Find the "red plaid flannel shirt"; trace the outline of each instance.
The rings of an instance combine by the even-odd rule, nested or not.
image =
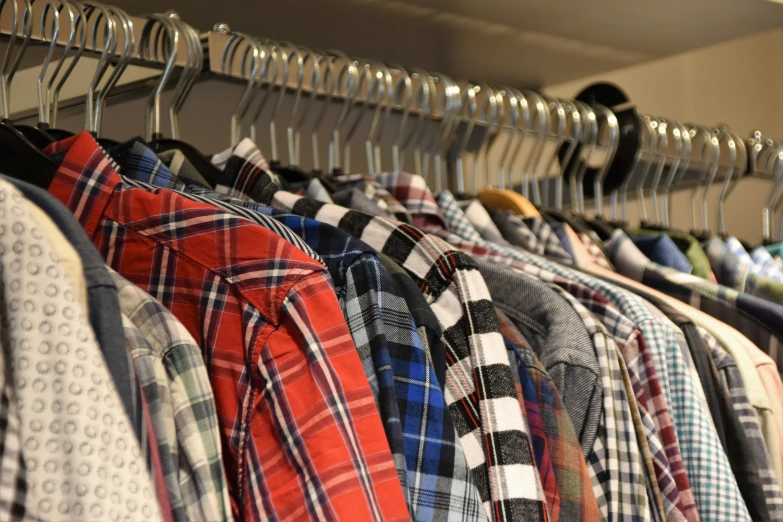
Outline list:
[[[409,516],[380,419],[360,361],[325,269],[271,231],[206,204],[195,202],[166,189],[148,190],[127,186],[114,169],[111,160],[87,132],[51,145],[46,152],[64,159],[48,191],[72,210],[110,266],[164,304],[187,328],[202,348],[216,399],[224,461],[237,520],[300,520],[304,519],[369,520],[407,520]]]

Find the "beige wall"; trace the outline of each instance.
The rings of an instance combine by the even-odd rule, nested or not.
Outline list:
[[[770,59],[770,50],[783,48],[783,30],[776,30],[751,37],[574,82],[548,87],[545,93],[561,97],[572,97],[584,86],[595,81],[610,81],[622,86],[636,105],[644,112],[652,115],[672,118],[680,121],[714,125],[725,123],[741,137],[747,138],[753,130],[760,129],[767,136],[783,139],[783,61]],[[729,232],[749,241],[758,242],[761,237],[761,208],[772,186],[770,181],[746,179],[741,182],[726,204],[727,228]],[[675,195],[673,208],[675,225],[690,228],[690,191],[681,191]],[[715,205],[720,188],[717,182],[708,198],[710,202],[710,220],[714,231],[716,215]],[[633,220],[638,217],[638,205],[629,203],[629,213]]]

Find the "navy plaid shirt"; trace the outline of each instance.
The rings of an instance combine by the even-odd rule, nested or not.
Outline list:
[[[135,145],[123,159],[123,174],[159,186],[184,191],[186,197],[212,203],[252,220],[271,217],[307,244],[323,261],[333,280],[336,293],[377,401],[401,481],[414,520],[437,520],[457,517],[462,520],[486,520],[479,494],[474,484],[450,414],[429,357],[413,322],[410,311],[388,272],[382,265],[373,249],[361,241],[333,226],[296,215],[283,213],[253,202],[240,200],[180,181],[149,149]]]

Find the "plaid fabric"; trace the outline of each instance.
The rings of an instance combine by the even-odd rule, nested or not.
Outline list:
[[[28,491],[25,463],[22,452],[22,440],[20,432],[20,420],[14,395],[12,383],[6,379],[8,374],[5,368],[5,355],[0,360],[0,520],[12,522],[35,521],[40,519],[36,512],[36,502],[28,502]]]
[[[510,244],[535,254],[545,256],[560,263],[568,265],[573,264],[573,258],[563,246],[557,234],[551,226],[541,217],[521,217],[507,211],[502,211],[486,207],[485,209],[494,223],[508,223],[507,229],[514,231],[510,234],[501,234]],[[476,215],[467,215],[468,219],[480,233],[485,240],[493,241],[492,237],[483,235],[481,224],[487,218]]]
[[[275,222],[302,241],[307,241],[307,248],[318,252],[319,259],[324,259],[334,283],[336,293],[361,359],[379,408],[403,489],[415,520],[430,520],[459,515],[460,519],[473,520],[485,517],[461,447],[456,441],[456,432],[432,366],[415,326],[411,321],[411,312],[375,253],[369,246],[331,225],[289,214],[282,214],[262,205],[233,198],[194,187],[185,188],[202,194],[197,200],[210,202],[255,221],[254,214],[271,213]],[[155,181],[169,185],[173,174],[164,167],[156,167]]]
[[[412,218],[412,223],[420,229],[426,229],[432,226],[446,227],[446,221],[443,216],[423,177],[405,172],[394,172],[390,173],[375,174],[374,179],[386,189],[396,200],[400,202]]]
[[[375,351],[382,351],[391,361],[376,361],[375,369],[381,382],[386,372],[399,409],[397,415],[390,418],[401,424],[405,443],[403,455],[407,462],[407,483],[413,520],[437,520],[457,517],[461,520],[477,520],[486,518],[462,448],[458,442],[454,425],[432,365],[413,322],[407,304],[372,249],[367,245],[333,226],[296,215],[273,213],[273,217],[298,234],[323,256],[334,279],[337,293],[360,353],[367,344],[376,359]]]
[[[720,345],[715,338],[702,328],[698,328],[699,332],[709,350],[710,355],[720,373],[721,379],[719,383],[730,397],[733,408],[743,428],[752,452],[758,470],[771,520],[783,520],[783,493],[774,472],[759,423],[753,407],[748,397],[742,377],[734,360]]]
[[[643,337],[636,326],[598,294],[584,287],[580,287],[556,277],[553,282],[572,294],[597,319],[605,326],[612,336],[622,357],[630,387],[629,394],[635,398],[638,406],[639,421],[635,426],[641,426],[641,437],[648,447],[651,460],[654,485],[662,499],[664,511],[668,520],[686,519],[699,520],[690,482],[683,464],[676,435],[669,412],[653,362]]]
[[[459,202],[460,207],[469,220],[474,226],[481,236],[487,240],[497,243],[509,245],[508,243],[502,236],[481,201],[477,199],[472,199]]]
[[[334,205],[323,204],[284,192],[277,192],[272,203],[275,207],[337,226],[393,259],[405,269],[422,290],[442,326],[448,366],[445,387],[445,397],[487,513],[493,519],[546,519],[546,508],[533,458],[530,453],[525,422],[518,404],[505,347],[495,318],[492,314],[492,304],[487,288],[475,266],[468,256],[451,249],[444,243],[407,224],[397,223]]]
[[[539,475],[547,502],[547,508],[550,520],[553,520],[560,515],[560,499],[547,442],[544,434],[542,418],[533,387],[527,372],[526,365],[511,341],[504,335],[504,340],[506,344],[510,365],[518,371],[512,371],[512,376],[517,393],[517,399],[521,408],[525,411],[528,420],[531,445],[531,450],[534,454]]]
[[[598,506],[604,520],[652,520],[652,506],[647,494],[644,464],[640,453],[629,403],[635,399],[626,393],[618,353],[614,341],[605,328],[573,297],[563,290],[558,289],[560,295],[568,301],[581,317],[591,336],[602,373],[602,381],[604,385],[604,415],[594,449],[588,459]]]
[[[602,268],[613,270],[613,268],[600,246],[588,235],[584,233],[579,233],[578,236],[580,240],[591,256],[592,261]]]
[[[514,260],[521,261],[519,268],[535,275],[543,268],[569,280],[578,282],[602,295],[624,315],[636,325],[642,333],[659,377],[664,396],[669,409],[687,474],[691,484],[701,520],[725,520],[726,514],[747,520],[747,513],[705,405],[697,397],[694,383],[685,363],[673,328],[652,314],[639,298],[595,278],[517,250],[486,244],[483,248],[467,242],[461,248],[469,249],[474,255],[486,255],[501,263],[513,264]],[[506,232],[501,225],[501,232]]]
[[[756,247],[750,254],[751,259],[757,268],[757,273],[762,276],[783,282],[783,264],[782,264],[775,260],[766,248],[762,247]]]
[[[783,350],[779,347],[783,338],[783,307],[772,303],[705,280],[699,277],[686,274],[651,263],[644,255],[640,253],[626,235],[617,231],[605,247],[609,256],[619,271],[628,277],[669,295],[698,309],[735,328],[776,361],[779,371],[783,371]]]
[[[374,216],[382,217],[393,220],[398,219],[388,211],[383,209],[362,192],[358,189],[354,188],[349,189],[344,189],[334,193],[332,197],[335,203],[342,206],[367,213]]]
[[[172,521],[187,520],[175,474],[175,466],[165,432],[166,428],[163,424],[162,419],[150,414],[146,391],[142,391],[140,402],[146,431],[142,441],[142,451],[147,457],[147,466],[150,472],[153,487],[160,505],[161,513],[165,521]],[[126,347],[131,355],[138,357],[141,352],[152,352],[151,348],[140,331],[125,314],[121,314],[123,333]],[[158,407],[161,405],[160,393],[152,383],[150,394]],[[139,386],[151,385],[140,378]],[[139,375],[145,377],[147,372],[145,368]],[[164,467],[168,472],[168,476],[164,476]],[[161,433],[160,438],[156,433]]]
[[[366,174],[346,174],[333,177],[333,182],[343,190],[356,190],[362,194],[381,210],[391,215],[399,221],[411,224],[412,218],[406,207],[377,180],[372,175]]]
[[[739,262],[746,265],[751,273],[783,283],[783,273],[766,250],[762,247],[754,250],[754,255],[760,262],[756,262],[753,256],[749,255],[739,240],[735,237],[729,237],[724,244],[724,249],[729,253],[737,258]]]
[[[358,369],[360,362],[325,269],[273,233],[243,219],[166,190],[130,188],[117,173],[94,139],[86,132],[50,146],[46,151],[64,159],[48,191],[69,207],[113,269],[157,299],[177,317],[200,345],[215,395],[221,429],[223,456],[236,518],[359,517],[370,520],[409,518],[394,466],[366,378]]]
[[[112,270],[122,312],[137,331],[130,332],[125,328],[126,342],[149,409],[161,460],[171,464],[163,466],[164,477],[176,520],[232,520],[227,483],[223,468],[217,413],[209,377],[199,348],[192,337],[177,319],[156,300]]]
[[[522,390],[531,432],[531,437],[538,467],[547,497],[547,501],[552,521],[590,521],[599,519],[599,512],[588,469],[582,453],[582,449],[568,415],[564,408],[557,388],[548,373],[522,335],[505,313],[496,308],[502,333],[514,344],[514,354],[520,374],[526,370],[532,390],[525,386]],[[556,490],[553,491],[546,476],[551,475],[547,463],[551,464],[556,481]],[[534,403],[542,419],[540,425],[535,420]],[[543,451],[548,450],[549,458],[548,462]],[[520,389],[523,382],[520,376]]]
[[[256,201],[267,203],[275,192],[280,189],[281,183],[277,176],[270,170],[265,158],[257,147],[249,138],[245,138],[235,147],[214,155],[211,160],[214,165],[223,171],[223,175],[218,181],[215,191],[240,199],[252,199]]]
[[[464,216],[460,216],[452,199],[442,193],[439,199],[444,213],[452,218],[451,229],[461,231],[466,234],[466,242],[454,237],[448,241],[474,254],[491,258],[495,261],[511,265],[561,287],[579,300],[611,333],[623,358],[634,386],[634,397],[639,403],[642,424],[648,426],[643,430],[652,456],[658,486],[666,500],[666,513],[672,513],[671,506],[676,506],[678,510],[690,520],[698,520],[691,485],[683,465],[677,437],[669,411],[669,401],[664,394],[657,376],[655,365],[642,335],[636,325],[612,306],[596,291],[590,288],[585,281],[578,283],[547,270],[533,267],[522,261],[514,249],[506,249],[509,255],[491,249],[495,246],[479,238]]]
[[[296,234],[275,220],[265,215],[252,212],[244,212],[240,209],[219,203],[224,200],[241,206],[244,201],[225,194],[221,194],[185,179],[180,178],[151,150],[141,142],[137,140],[133,140],[111,149],[109,153],[117,163],[123,174],[130,179],[151,185],[187,193],[182,195],[193,200],[212,204],[233,212],[237,213],[259,225],[270,230],[290,243],[313,259],[323,264],[323,259],[304,241]],[[180,163],[180,169],[187,168],[187,163]]]
[[[719,239],[713,237],[707,245],[705,249],[714,272],[720,283],[741,292],[764,299],[776,304],[783,302],[783,281],[760,275],[758,267],[751,261],[750,257],[738,241],[733,242],[729,240],[724,247]]]

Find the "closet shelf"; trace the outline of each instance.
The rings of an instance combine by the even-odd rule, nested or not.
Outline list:
[[[643,2],[622,0],[549,0],[534,2],[514,0],[365,0],[282,0],[274,2],[251,2],[236,0],[170,0],[166,5],[200,31],[210,30],[216,21],[227,22],[232,29],[318,48],[338,48],[350,54],[436,70],[454,77],[533,88],[552,85],[738,38],[783,26],[783,4],[765,0],[660,0]],[[113,3],[135,16],[160,10],[160,2],[152,0],[117,0]]]

